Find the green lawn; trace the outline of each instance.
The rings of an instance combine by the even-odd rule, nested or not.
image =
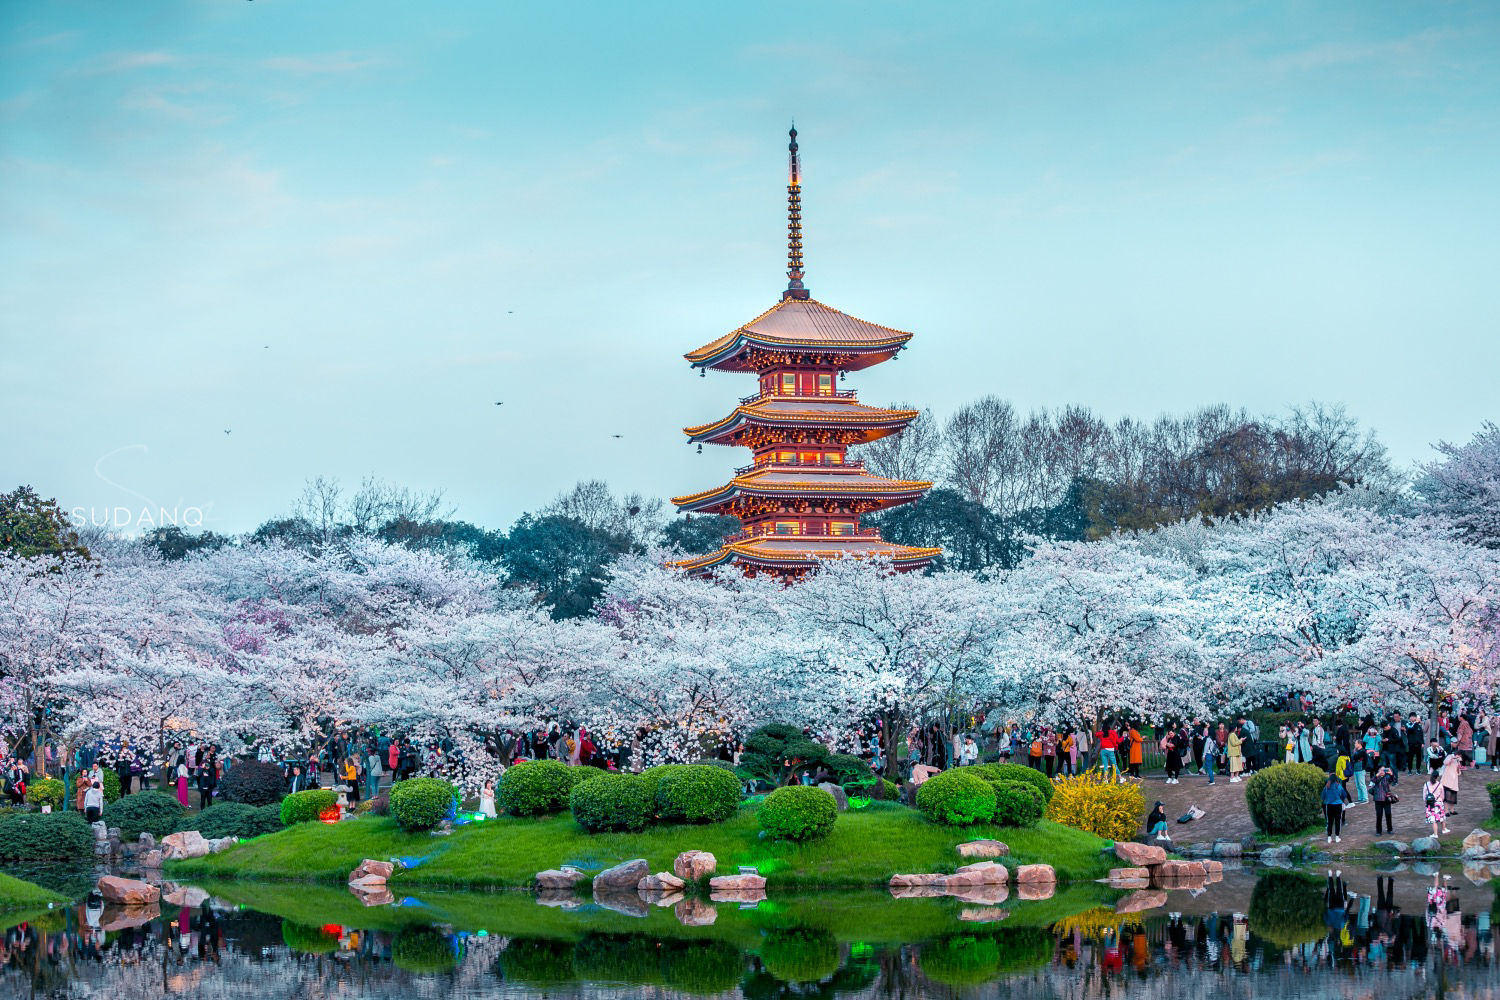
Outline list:
[[[721,873],[734,873],[740,865],[752,865],[767,877],[770,888],[883,886],[897,872],[953,871],[961,862],[953,847],[969,839],[994,838],[1011,845],[1011,863],[1049,862],[1064,881],[1100,878],[1112,864],[1112,856],[1099,854],[1105,840],[1045,820],[1029,830],[984,826],[956,828],[931,823],[915,810],[889,805],[843,814],[829,837],[802,845],[761,840],[753,809],[746,808],[728,822],[703,826],[667,825],[636,834],[587,834],[566,814],[535,819],[508,818],[461,827],[448,836],[403,833],[389,818],[366,817],[334,825],[309,823],[250,841],[211,857],[167,863],[171,877],[344,880],[362,858],[402,858],[409,868],[393,878],[392,888],[439,887],[526,887],[538,871],[569,863],[591,873],[632,858],[647,858],[653,871],[670,870],[674,857],[686,849],[714,852]]]
[[[65,904],[69,901],[63,896],[43,887],[0,873],[0,908],[7,909],[40,907],[50,903]]]

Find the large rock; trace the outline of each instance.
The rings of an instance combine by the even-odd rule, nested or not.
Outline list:
[[[923,885],[891,885],[888,890],[892,898],[900,899],[921,898],[937,898],[947,896],[948,892],[941,885],[933,884],[925,884]]]
[[[1479,828],[1475,828],[1462,840],[1462,847],[1466,850],[1477,848],[1482,852],[1490,846],[1492,838],[1488,832]]]
[[[992,858],[1008,856],[1010,852],[1008,845],[998,840],[988,839],[967,842],[957,845],[956,849],[959,856],[967,858]]]
[[[388,880],[394,873],[396,867],[392,862],[369,859],[364,859],[351,873],[349,882],[371,879],[376,879],[381,882]]]
[[[160,899],[160,890],[146,882],[114,876],[103,876],[96,886],[106,902],[127,906],[140,906],[157,903]]]
[[[1486,858],[1486,850],[1484,847],[1465,847],[1460,854],[1460,858],[1466,862],[1474,862],[1482,860]]]
[[[959,867],[954,875],[946,877],[944,884],[948,886],[967,884],[1006,884],[1009,880],[1010,874],[1005,865],[991,861],[984,861]],[[965,878],[966,882],[955,882],[955,879]]]
[[[1207,871],[1202,861],[1166,861],[1150,870],[1152,877],[1161,878],[1200,878],[1206,875]]]
[[[1124,879],[1136,879],[1149,878],[1151,874],[1150,869],[1142,867],[1124,867],[1111,869],[1107,879],[1112,882]]]
[[[714,877],[710,881],[710,889],[716,892],[731,892],[764,890],[766,883],[765,877],[757,874],[742,874],[738,875]]]
[[[207,839],[211,854],[217,854],[229,848],[234,846],[239,842],[239,838],[235,836],[228,836],[221,838]]]
[[[1044,900],[1050,898],[1055,894],[1057,887],[1056,882],[1032,882],[1016,885],[1016,893],[1019,899],[1026,901]]]
[[[715,923],[717,916],[717,909],[702,900],[685,898],[674,906],[674,913],[680,924],[684,926],[707,926]]]
[[[1414,840],[1411,845],[1412,849],[1415,853],[1422,854],[1434,852],[1440,849],[1440,843],[1437,837],[1425,836]]]
[[[1110,888],[1124,890],[1138,890],[1151,888],[1153,883],[1150,878],[1134,877],[1130,878],[1112,879],[1107,882]]]
[[[918,873],[916,874],[897,874],[892,876],[888,884],[892,887],[929,886],[941,886],[947,876],[940,873]]]
[[[1115,846],[1115,854],[1118,859],[1133,867],[1147,867],[1164,862],[1166,858],[1165,848],[1132,842],[1116,841]]]
[[[653,875],[649,875],[641,879],[637,886],[638,890],[645,891],[680,892],[685,888],[685,880],[667,872],[661,872]]]
[[[194,887],[179,887],[170,892],[165,893],[161,898],[163,902],[172,906],[194,908],[199,906],[210,898],[204,890]]]
[[[596,895],[602,893],[634,893],[641,879],[650,874],[649,863],[644,859],[633,859],[616,865],[601,872],[594,877],[592,885]]]
[[[108,828],[104,822],[101,820],[91,824],[95,841],[101,843],[107,842],[109,838]]]
[[[1372,845],[1374,849],[1389,853],[1406,856],[1412,853],[1411,845],[1406,842],[1392,839],[1375,841]]]
[[[163,857],[170,860],[178,860],[204,857],[211,853],[211,847],[198,831],[187,831],[167,835],[162,839]]]
[[[584,881],[587,877],[583,872],[575,868],[564,867],[560,869],[553,869],[540,872],[536,875],[536,883],[539,890],[573,890],[579,882]]]
[[[1166,891],[1160,890],[1138,890],[1121,899],[1116,905],[1115,910],[1116,914],[1134,913],[1161,907],[1167,904],[1168,896]]]
[[[1016,879],[1017,885],[1055,884],[1057,880],[1055,872],[1051,865],[1044,864],[1019,865],[1016,872]]]
[[[1291,868],[1291,861],[1292,845],[1282,845],[1264,849],[1259,856],[1259,861],[1265,865],[1282,868]]]
[[[1215,860],[1207,860],[1203,862],[1206,875],[1207,874],[1211,880],[1216,878],[1221,879],[1224,871],[1224,866],[1223,862]]]
[[[142,831],[138,838],[137,843],[139,851],[149,851],[157,848],[157,844],[156,838],[149,832]]]
[[[1241,858],[1243,851],[1242,844],[1237,841],[1220,840],[1213,843],[1212,858]]]
[[[158,850],[151,850],[138,855],[137,861],[140,867],[147,868],[157,869],[161,868],[164,860],[162,851]]]
[[[848,810],[848,797],[843,788],[839,785],[828,782],[822,782],[817,787],[828,792],[835,800],[837,811],[844,812]]]
[[[713,875],[717,866],[717,859],[711,852],[690,850],[679,854],[674,861],[673,871],[676,876],[687,882],[695,881],[700,878]]]
[[[714,891],[710,893],[710,900],[717,902],[729,902],[738,903],[742,907],[753,907],[767,898],[765,890],[755,889],[741,889],[739,890],[726,890]]]

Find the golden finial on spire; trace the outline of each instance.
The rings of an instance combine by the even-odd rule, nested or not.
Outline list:
[[[794,122],[789,135],[788,228],[788,286],[783,294],[782,299],[808,299],[810,294],[801,281],[804,276],[801,236],[801,207],[800,194],[801,172],[796,130]]]

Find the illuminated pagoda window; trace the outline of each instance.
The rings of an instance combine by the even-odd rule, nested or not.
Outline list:
[[[919,411],[876,407],[859,403],[854,392],[834,390],[842,376],[889,360],[905,347],[912,334],[861,320],[813,299],[805,285],[801,224],[801,162],[795,127],[789,133],[787,286],[777,304],[746,324],[686,355],[693,368],[755,375],[759,391],[722,419],[685,429],[689,443],[753,448],[756,461],[723,486],[673,499],[681,512],[727,514],[739,518],[745,530],[716,552],[673,564],[693,572],[707,572],[728,564],[749,575],[767,574],[794,580],[828,558],[886,558],[901,571],[928,567],[941,549],[894,544],[859,526],[860,515],[915,501],[931,488],[931,482],[896,480],[874,474],[848,458],[848,448],[902,432]]]

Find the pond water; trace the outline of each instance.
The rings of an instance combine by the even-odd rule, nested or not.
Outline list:
[[[1500,994],[1490,922],[1495,893],[1452,867],[1445,898],[1430,906],[1431,874],[1345,868],[1339,880],[1323,873],[1233,872],[1204,890],[1171,892],[1165,906],[1136,913],[1115,913],[1119,894],[1091,884],[1064,887],[1052,898],[985,904],[947,898],[896,899],[875,891],[778,896],[753,904],[663,900],[663,905],[547,900],[525,893],[423,893],[371,908],[343,889],[292,883],[216,883],[182,888],[159,911],[133,914],[87,903],[0,917],[0,997],[252,998],[397,997],[521,998],[606,996],[792,998],[875,997],[1342,997]]]

